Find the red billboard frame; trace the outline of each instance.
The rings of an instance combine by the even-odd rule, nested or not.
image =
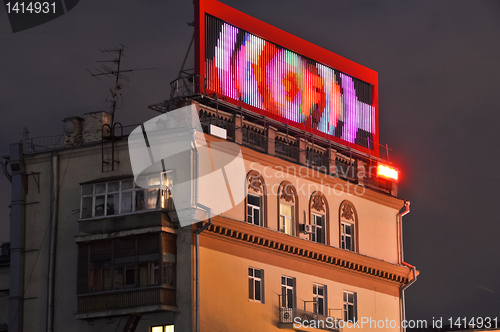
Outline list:
[[[379,136],[378,83],[378,72],[361,65],[298,37],[233,8],[216,0],[195,0],[195,73],[206,78],[205,53],[205,16],[208,14],[292,51],[370,84],[373,85],[372,100],[375,111],[375,131],[373,135],[373,150],[359,145],[350,143],[333,135],[327,134],[306,125],[288,124],[291,126],[330,140],[345,146],[351,146],[357,150],[379,157]],[[245,103],[245,108],[258,114],[263,114],[262,110]],[[237,106],[241,105],[240,101],[221,95],[218,97],[223,97],[229,102]],[[266,117],[282,122],[282,118],[269,114],[265,114]],[[214,91],[207,91],[207,93],[214,93]]]

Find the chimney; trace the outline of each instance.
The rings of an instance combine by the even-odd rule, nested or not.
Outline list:
[[[83,143],[97,142],[102,140],[103,132],[103,125],[107,125],[104,129],[104,136],[109,136],[110,132],[110,128],[109,127],[111,123],[111,114],[104,111],[98,111],[84,114],[83,130],[82,135]]]
[[[63,128],[65,133],[64,142],[66,147],[78,146],[83,144],[82,135],[83,127],[83,123],[84,119],[77,116],[69,117],[63,119],[64,124]]]

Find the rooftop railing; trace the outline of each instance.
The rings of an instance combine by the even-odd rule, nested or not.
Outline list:
[[[23,153],[28,154],[47,152],[55,150],[62,148],[65,144],[64,139],[64,134],[62,135],[31,138],[22,139],[21,142],[23,146]]]

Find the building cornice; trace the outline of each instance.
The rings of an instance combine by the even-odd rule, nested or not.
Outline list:
[[[322,185],[328,186],[342,192],[349,193],[355,196],[395,209],[399,211],[404,205],[404,200],[400,198],[395,197],[377,191],[365,186],[361,186],[343,179],[320,172],[305,165],[296,164],[278,157],[269,155],[244,146],[240,145],[244,161],[257,163],[265,167],[271,167],[273,171],[280,172],[304,179]],[[211,135],[205,134],[205,138],[206,142],[224,142],[225,140]]]
[[[276,253],[282,253],[292,257],[304,259],[313,262],[318,263],[326,267],[336,267],[348,272],[373,278],[400,286],[408,282],[412,272],[409,268],[338,248],[312,242],[265,228],[217,216],[213,218],[213,222],[202,236],[207,236],[245,245]]]

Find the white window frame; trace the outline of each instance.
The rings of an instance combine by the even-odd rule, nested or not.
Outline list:
[[[252,213],[251,217],[252,221],[251,224],[256,225],[254,215],[255,217],[255,215],[256,210],[259,215],[259,224],[256,226],[263,226],[263,215],[262,211],[263,199],[262,195],[248,194],[247,198],[247,221],[246,219],[247,223],[250,216],[248,209],[251,208]],[[249,203],[249,199],[248,198],[250,196],[257,197],[260,201],[261,206],[257,206]]]
[[[295,287],[296,283],[296,279],[293,277],[286,276],[282,275],[281,278],[281,283],[282,293],[286,294],[286,300],[282,299],[281,303],[279,304],[283,309],[283,301],[288,304],[289,304],[291,300],[292,306],[291,308],[295,308],[295,301],[296,291]],[[292,295],[291,293],[292,298],[290,300],[288,297],[288,290],[292,290]],[[292,280],[292,286],[288,285],[288,280]],[[284,308],[290,308],[289,306],[285,306]],[[283,292],[283,289],[285,289],[285,292]]]
[[[351,251],[355,251],[355,245],[356,247],[355,238],[355,224],[342,221],[341,224],[341,248],[347,250]],[[346,242],[345,238],[350,236],[351,240],[350,242],[351,244],[350,248],[346,248]],[[346,225],[351,227],[351,234],[346,234],[345,229]]]
[[[139,187],[135,184],[134,178],[127,178],[87,184],[82,185],[81,191],[80,214],[80,219],[87,219],[102,218],[112,216],[131,214],[140,211],[146,211],[157,210],[165,208],[168,199],[171,199],[172,189],[173,171],[167,171],[159,174],[160,183],[152,185],[145,188]],[[148,207],[148,196],[150,192],[154,192],[155,190],[159,190],[160,200],[160,206],[151,208]],[[108,196],[112,195],[118,195],[118,207],[113,214],[108,215]],[[122,212],[123,194],[131,192],[131,211]],[[91,216],[87,216],[83,217],[83,201],[88,198],[92,199]],[[145,192],[144,207],[145,208],[137,210],[136,198],[137,192],[141,191]],[[96,215],[96,200],[102,196],[104,197],[103,210],[104,210],[102,215]],[[109,189],[109,183],[118,182],[118,190],[110,192]],[[122,189],[122,185],[124,181],[132,181],[132,186],[127,189]],[[105,184],[104,191],[100,193],[96,193],[96,186]],[[84,186],[91,186],[91,194],[83,194]],[[155,174],[148,176],[147,181],[159,176]],[[167,177],[167,181],[170,183],[164,183],[165,174]]]
[[[313,234],[311,234],[311,239],[313,242],[325,244],[326,242],[326,236],[325,232],[326,228],[325,226],[326,220],[326,216],[322,214],[313,213],[312,216],[312,224],[314,228]],[[322,234],[323,242],[321,242],[317,241],[318,235],[318,231],[323,233]],[[316,219],[317,217],[321,218],[323,222],[323,225],[318,225]]]
[[[285,206],[290,207],[291,213],[293,215],[289,216],[281,214],[281,210],[280,212],[280,216],[279,220],[280,224],[279,231],[286,234],[294,236],[295,234],[295,220],[294,212],[295,206],[293,205],[281,204],[280,202],[280,211],[281,209],[281,205]],[[290,233],[286,233],[286,219],[290,220]]]
[[[348,291],[343,291],[343,317],[344,321],[356,322],[357,318],[357,294],[356,292]],[[353,317],[349,317],[349,307],[353,307],[352,308]],[[353,301],[349,301],[349,295],[352,295]]]
[[[313,305],[313,309],[314,313],[322,315],[326,315],[327,304],[326,299],[327,301],[326,291],[327,293],[327,286],[325,285],[313,283],[313,301],[314,301]],[[323,306],[323,311],[319,313],[319,303],[322,302]],[[319,295],[319,288],[323,288],[323,295]]]
[[[248,269],[249,288],[251,282],[252,286],[252,294],[250,294],[250,288],[249,290],[249,301],[255,302],[264,303],[264,271],[265,270],[256,268],[250,267]],[[256,289],[259,288],[260,290],[260,300],[256,298]],[[256,270],[260,271],[261,275],[261,277],[260,278],[255,276],[255,272]],[[257,282],[259,282],[260,286],[258,288],[257,286]],[[250,270],[251,272],[252,275],[250,275]]]

